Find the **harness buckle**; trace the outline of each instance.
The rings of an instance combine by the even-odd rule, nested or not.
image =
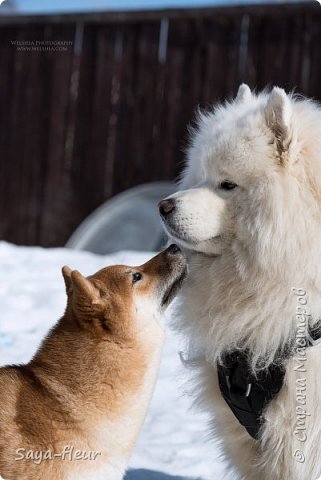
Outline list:
[[[252,389],[252,385],[250,382],[247,386],[247,389],[245,395],[247,397],[249,397],[250,394]]]

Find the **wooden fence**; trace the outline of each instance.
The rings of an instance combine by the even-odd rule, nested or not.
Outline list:
[[[212,103],[234,94],[240,82],[245,81],[252,87],[261,88],[273,83],[321,99],[321,7],[315,2],[290,5],[237,7],[174,11],[78,15],[19,18],[0,17],[0,238],[20,244],[63,245],[77,225],[96,207],[116,193],[140,183],[175,178],[181,167],[188,123],[192,121],[196,106],[209,107]]]

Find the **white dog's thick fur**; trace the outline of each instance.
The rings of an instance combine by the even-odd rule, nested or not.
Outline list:
[[[286,94],[280,87],[256,95],[245,85],[241,85],[236,99],[205,114],[199,114],[197,127],[193,133],[187,157],[187,165],[181,182],[182,190],[171,197],[175,202],[175,209],[164,218],[165,227],[171,236],[190,251],[190,275],[183,289],[181,307],[175,327],[187,335],[186,360],[193,372],[195,400],[213,414],[213,431],[223,442],[223,452],[244,480],[317,480],[321,474],[321,346],[304,348],[305,341],[302,337],[302,325],[315,325],[321,317],[321,111],[316,102]],[[291,348],[292,356],[285,361],[286,371],[284,384],[279,394],[267,407],[264,414],[265,422],[258,441],[253,440],[232,414],[220,394],[215,363],[227,350],[248,349],[251,353],[251,364],[254,372],[270,365],[279,351]]]

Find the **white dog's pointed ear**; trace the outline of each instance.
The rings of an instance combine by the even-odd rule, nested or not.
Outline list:
[[[271,129],[276,138],[277,147],[280,154],[285,152],[289,149],[291,138],[291,117],[292,109],[290,100],[285,91],[278,87],[274,87],[267,100],[265,111],[265,116],[268,127]]]
[[[239,88],[238,91],[237,95],[235,100],[240,103],[244,103],[248,101],[252,98],[252,94],[250,89],[248,85],[244,83],[242,83]]]

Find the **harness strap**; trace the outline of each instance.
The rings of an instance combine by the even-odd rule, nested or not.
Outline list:
[[[257,377],[253,377],[249,372],[248,357],[247,352],[235,351],[226,355],[222,364],[218,363],[218,375],[220,390],[225,400],[238,420],[246,429],[253,438],[257,439],[260,428],[262,424],[262,413],[266,405],[272,400],[282,387],[285,373],[284,367],[273,364],[266,370],[259,373]]]
[[[248,360],[249,356],[248,351],[238,351],[227,352],[221,362],[218,362],[217,367],[219,384],[222,395],[237,419],[254,440],[259,438],[259,431],[263,423],[263,412],[265,408],[274,398],[279,392],[283,385],[285,373],[285,368],[282,361],[275,362],[267,369],[259,372],[256,376],[252,375]],[[310,329],[307,336],[307,340],[308,346],[315,346],[321,342],[321,324],[319,323],[314,329]]]
[[[307,339],[309,344],[309,346],[315,346],[321,343],[321,322],[319,322],[316,326],[308,331]]]

